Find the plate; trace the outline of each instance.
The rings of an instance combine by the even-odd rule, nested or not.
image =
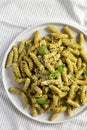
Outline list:
[[[30,110],[25,108],[22,100],[20,96],[18,95],[12,94],[8,91],[9,87],[14,86],[19,87],[19,85],[15,83],[12,73],[12,68],[6,69],[5,66],[7,56],[10,50],[14,44],[18,44],[20,40],[25,40],[32,36],[33,34],[36,30],[40,30],[41,34],[41,37],[47,34],[48,33],[46,29],[47,25],[50,25],[48,24],[55,26],[57,28],[59,29],[57,30],[62,30],[62,28],[67,24],[59,23],[47,23],[39,25],[27,29],[22,33],[12,42],[7,51],[3,60],[2,73],[3,83],[8,96],[11,101],[16,108],[25,115],[30,118],[34,120],[39,121],[45,123],[60,123],[65,122],[72,119],[77,116],[86,111],[87,107],[87,105],[82,106],[76,110],[74,112],[72,117],[68,117],[67,115],[62,113],[53,121],[52,122],[48,120],[50,116],[51,113],[47,113],[34,117],[31,116],[31,112]],[[78,33],[83,32],[75,27],[68,25],[70,26],[72,30],[75,35],[76,37]],[[86,40],[84,44],[85,52],[87,49],[87,45]],[[85,37],[86,39],[87,37],[86,33],[85,35],[84,33]]]

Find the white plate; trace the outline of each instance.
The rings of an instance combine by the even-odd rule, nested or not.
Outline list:
[[[30,28],[29,28],[26,30],[15,39],[9,47],[6,53],[3,61],[3,65],[2,72],[3,82],[4,86],[9,98],[16,108],[25,115],[30,118],[41,122],[48,123],[61,123],[69,120],[72,119],[72,118],[77,116],[84,112],[87,108],[87,105],[85,105],[81,107],[74,111],[73,115],[72,117],[68,117],[67,115],[61,113],[57,118],[57,119],[51,122],[48,120],[50,116],[50,113],[46,113],[38,116],[36,117],[32,117],[30,113],[30,110],[25,108],[22,100],[20,96],[13,94],[8,91],[8,88],[12,86],[16,86],[17,88],[18,84],[16,84],[12,74],[11,68],[7,69],[5,67],[6,59],[8,54],[10,50],[14,44],[19,44],[17,43],[21,40],[25,40],[32,36],[35,31],[36,30],[40,30],[41,34],[41,36],[43,36],[47,34],[49,32],[46,29],[47,25],[50,24],[56,27],[57,28],[59,29],[57,30],[61,30],[65,24],[57,23],[47,23],[45,24],[37,25],[37,26]],[[77,28],[71,26],[71,30],[72,29],[74,34],[76,35],[80,32],[82,31],[78,29],[75,29]],[[84,45],[85,49],[86,51],[87,49],[87,45],[86,40]],[[85,37],[87,38],[86,34]]]

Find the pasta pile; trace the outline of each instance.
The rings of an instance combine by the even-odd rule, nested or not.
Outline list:
[[[84,34],[82,33],[78,34],[78,40],[76,43],[74,40],[74,35],[71,30],[69,26],[64,26],[63,30],[64,30],[65,34],[57,30],[54,26],[50,25],[48,25],[47,30],[49,31],[48,35],[44,36],[45,37],[40,38],[40,32],[37,30],[34,35],[29,39],[25,41],[20,41],[19,45],[14,45],[8,55],[6,63],[6,68],[13,67],[13,73],[17,84],[21,84],[21,88],[18,88],[13,86],[9,88],[9,91],[15,94],[18,94],[23,98],[25,105],[26,108],[31,108],[31,114],[32,116],[36,116],[43,113],[47,111],[52,113],[49,120],[51,121],[55,119],[58,115],[58,114],[63,112],[67,112],[69,116],[72,116],[74,110],[82,105],[86,104],[87,102],[87,55],[84,50],[83,46],[84,40]]]

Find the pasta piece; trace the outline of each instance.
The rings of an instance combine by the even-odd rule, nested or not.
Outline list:
[[[60,32],[53,26],[52,25],[48,25],[47,28],[48,30],[54,33],[58,33],[61,34],[61,32]]]
[[[42,82],[41,81],[41,85],[48,85],[52,84],[57,85],[59,84],[58,80],[46,80]]]
[[[19,66],[21,72],[22,78],[26,78],[27,76],[25,72],[24,71],[24,66],[23,61],[20,61]]]
[[[40,62],[34,53],[30,53],[30,56],[39,69],[41,70],[46,69],[44,67]]]
[[[64,64],[61,62],[63,61],[59,59],[57,62],[56,64],[55,62],[55,68],[58,68],[59,65]]]
[[[25,46],[31,46],[32,43],[34,39],[32,36],[31,38],[25,41]]]
[[[26,92],[27,92],[27,90],[30,84],[30,80],[31,79],[27,78],[23,87],[23,91]]]
[[[59,60],[60,56],[60,54],[55,54],[57,55],[53,56],[54,58],[54,62]]]
[[[29,69],[28,65],[26,61],[21,61],[21,68],[24,73],[30,78],[32,74]]]
[[[33,69],[33,60],[32,62],[31,58],[29,58],[26,54],[23,58],[26,62],[27,60],[27,62],[29,66],[30,71],[34,70]]]
[[[58,108],[57,111],[52,114],[50,118],[50,121],[53,121],[56,117],[57,119],[58,114],[62,112],[65,112],[67,108],[68,107],[64,106],[62,108],[62,106]]]
[[[58,107],[58,108],[56,112],[64,112],[68,109],[67,108],[66,106],[62,106]]]
[[[60,89],[53,85],[50,85],[49,88],[57,94],[60,95],[62,94],[62,91]]]
[[[87,86],[83,85],[85,86],[81,86],[81,103],[84,104],[87,102],[85,96],[86,98],[86,92]]]
[[[18,55],[19,57],[18,53],[18,49],[17,45],[14,45],[13,48],[13,62],[17,62],[18,60]]]
[[[21,41],[19,45],[19,49],[17,50],[19,50],[19,54],[21,54],[25,47],[25,41]]]
[[[37,93],[33,96],[37,97],[41,97],[42,95],[42,91],[38,86],[34,85],[32,85],[32,90],[33,90]]]
[[[37,108],[40,114],[43,114],[44,113],[44,109],[38,104],[35,104],[35,108]]]
[[[26,94],[22,92],[21,95],[24,101],[26,109],[27,108],[29,108],[30,107],[29,100]]]
[[[37,44],[39,40],[40,31],[39,33],[38,29],[35,33],[34,38],[34,44]]]
[[[71,89],[70,88],[66,86],[62,86],[64,87],[59,87],[62,91],[67,92]]]
[[[14,63],[13,66],[13,72],[15,77],[17,78],[21,78],[21,75],[20,70],[17,63]]]
[[[13,50],[11,50],[8,55],[6,62],[6,68],[7,68],[11,67],[13,60]]]
[[[80,107],[79,106],[79,104],[71,100],[68,100],[67,103],[72,106],[76,108]]]
[[[62,98],[66,97],[68,93],[66,92],[62,92],[60,96],[59,94],[59,97]]]
[[[51,107],[51,110],[56,108],[58,105],[58,96],[57,95],[53,95],[53,101],[50,107]]]
[[[37,82],[38,80],[38,78],[34,75],[31,76],[31,77],[34,82]]]
[[[62,54],[64,57],[68,57],[72,62],[77,62],[77,59],[73,54],[68,51],[63,51]]]
[[[44,45],[46,46],[47,44],[45,40],[41,40],[40,43],[40,47]]]
[[[72,100],[76,95],[74,94],[78,91],[79,87],[75,84],[76,85],[72,85],[69,92],[68,99],[68,100]]]
[[[69,26],[65,26],[64,29],[64,30],[68,35],[70,38],[74,38],[74,35],[70,29]]]
[[[75,73],[75,75],[78,70],[76,63],[73,63],[73,73]]]
[[[72,106],[68,105],[67,109],[68,115],[68,116],[72,116],[73,112]]]
[[[79,50],[75,49],[77,50],[75,50],[69,47],[68,50],[73,54],[77,56],[80,54]]]
[[[34,117],[38,115],[37,109],[34,107],[32,107],[32,116]]]
[[[64,69],[64,71],[62,73],[62,79],[67,86],[68,84],[68,79],[66,69]]]
[[[50,106],[50,102],[52,101],[48,100],[47,101],[44,105],[43,103],[43,107],[45,110],[49,108]]]
[[[85,62],[87,65],[87,57],[85,53],[86,52],[81,51],[80,54],[82,58]]]
[[[40,46],[38,42],[37,44],[36,44],[32,46],[28,49],[28,54],[31,54],[29,53],[34,51]]]
[[[21,94],[22,92],[22,90],[18,88],[14,87],[10,87],[12,88],[9,88],[9,91],[12,93],[17,94]]]
[[[64,45],[65,46],[69,47],[73,49],[81,49],[81,46],[79,44],[75,43],[74,42],[67,39],[63,39],[62,41]]]
[[[57,43],[53,44],[49,44],[49,48],[52,49],[50,48],[55,48],[55,49],[61,46],[62,44],[62,40],[60,39]]]
[[[73,67],[72,63],[68,57],[66,60],[66,63],[70,72],[73,73]]]
[[[26,79],[27,78],[17,78],[16,81],[16,83],[20,84],[25,83]]]
[[[78,43],[82,46],[84,42],[84,35],[85,34],[81,33],[79,35],[79,42]]]
[[[52,33],[51,32],[51,36],[57,39],[61,39],[68,38],[68,35],[66,34]]]
[[[84,67],[82,68],[76,72],[76,78],[78,79],[83,73],[85,69]]]
[[[51,72],[55,71],[52,65],[51,65],[47,62],[46,61],[45,66],[50,72]]]
[[[26,54],[26,50],[25,49],[23,50],[22,51],[19,56],[18,61],[20,62]]]
[[[75,83],[79,85],[87,85],[87,80],[76,80]]]
[[[51,115],[49,120],[52,121],[56,118],[57,118],[58,114],[56,111],[55,113],[54,113]]]

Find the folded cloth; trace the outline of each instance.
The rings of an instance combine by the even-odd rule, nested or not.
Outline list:
[[[86,32],[87,32],[87,0],[82,0],[84,1],[79,0],[75,1],[76,0],[50,0],[52,1],[46,0],[21,0],[1,0],[0,3],[0,73],[2,72],[2,64],[4,55],[7,49],[16,36],[19,34],[28,27],[31,27],[32,25],[49,22],[62,22],[76,26]],[[2,82],[2,79],[1,74],[0,76],[0,124],[0,130],[48,130],[68,130],[66,129],[73,130],[87,130],[87,111],[79,116],[72,119],[72,120],[65,123],[55,124],[51,124],[41,123],[33,120],[27,117],[21,113],[13,106],[6,93]]]

